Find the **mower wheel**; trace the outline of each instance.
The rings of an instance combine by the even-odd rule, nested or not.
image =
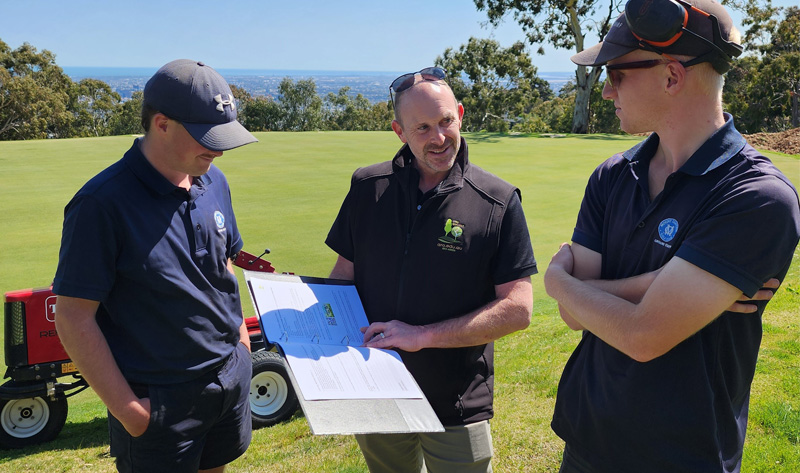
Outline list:
[[[278,353],[270,351],[258,351],[251,354],[253,374],[251,380],[249,396],[253,429],[270,426],[287,419],[298,409],[298,400],[287,373],[284,360]]]
[[[0,448],[22,448],[53,440],[60,432],[65,424],[68,411],[67,398],[59,397],[54,401],[46,397],[35,397],[22,399],[0,399]]]

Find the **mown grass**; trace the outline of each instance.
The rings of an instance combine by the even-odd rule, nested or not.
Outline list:
[[[316,276],[327,276],[336,257],[323,243],[348,187],[353,169],[390,158],[400,145],[394,133],[327,132],[323,133],[259,133],[259,143],[226,153],[216,162],[230,180],[237,218],[248,251],[258,253],[269,247],[273,252],[267,257],[279,271]],[[118,159],[131,144],[133,137],[102,138],[0,143],[0,222],[4,231],[0,244],[0,292],[50,284],[57,261],[63,206],[88,178]],[[549,424],[561,369],[580,338],[560,321],[554,303],[544,293],[541,276],[534,276],[534,308],[531,326],[496,343],[496,416],[493,422],[496,472],[557,472],[563,443],[550,431]],[[561,138],[467,134],[472,161],[520,187],[541,273],[560,242],[569,239],[588,174],[605,158],[636,143],[640,138],[608,135],[570,136]],[[764,340],[752,392],[751,414],[742,472],[800,472],[800,254],[796,254],[792,269],[764,317]],[[230,472],[360,472],[367,471],[354,440],[347,436],[313,437],[301,412],[288,422],[254,432],[254,441],[248,452],[229,467]],[[12,472],[115,471],[108,453],[105,409],[90,389],[71,399],[67,425],[56,440],[48,444],[16,451],[0,451],[0,470]],[[800,161],[797,156],[769,154],[796,185],[800,185]],[[254,311],[247,298],[243,308],[249,316]]]

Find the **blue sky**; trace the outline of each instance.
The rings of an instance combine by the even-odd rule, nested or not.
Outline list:
[[[56,54],[56,62],[61,66],[128,67],[159,67],[172,59],[187,58],[201,60],[218,69],[345,70],[360,71],[413,71],[428,66],[449,47],[457,48],[472,36],[497,40],[504,47],[524,38],[521,28],[510,18],[497,29],[484,25],[487,14],[477,11],[472,0],[326,0],[233,0],[229,1],[185,0],[94,1],[86,0],[0,0],[0,38],[14,49],[27,41],[39,50],[47,49]],[[575,52],[546,47],[545,57],[534,54],[536,48],[529,46],[533,61],[541,72],[571,71],[575,68],[568,58]],[[787,5],[797,0],[772,0],[777,5]],[[587,46],[593,45],[597,39],[587,38]],[[734,22],[742,26],[735,14]]]

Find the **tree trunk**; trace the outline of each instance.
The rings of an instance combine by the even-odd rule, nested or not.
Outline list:
[[[800,127],[800,104],[797,102],[800,102],[800,80],[795,85],[795,90],[791,94],[791,117],[792,127],[795,128]]]
[[[602,66],[595,66],[587,73],[587,66],[578,66],[576,72],[576,92],[573,117],[572,133],[577,133],[584,134],[588,133],[589,110],[591,90],[599,77]]]
[[[578,66],[576,73],[576,92],[573,115],[572,133],[586,134],[588,131],[589,107],[590,89],[588,75],[586,72],[586,66]]]

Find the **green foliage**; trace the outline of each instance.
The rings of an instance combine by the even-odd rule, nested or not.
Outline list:
[[[55,55],[48,50],[44,50],[40,53],[27,42],[13,51],[4,41],[0,40],[0,140],[29,139],[70,136],[70,128],[74,117],[68,109],[72,82],[55,63]]]
[[[277,99],[266,96],[252,96],[241,88],[232,85],[233,93],[239,102],[238,119],[249,131],[274,131],[351,130],[355,131],[390,130],[393,113],[386,102],[373,104],[360,93],[354,97],[349,93],[350,87],[342,87],[337,94],[329,93],[323,101],[316,93],[316,84],[312,78],[295,82],[288,78],[284,78],[279,87],[281,96]]]
[[[364,131],[381,130],[386,131],[390,130],[393,117],[393,113],[386,102],[373,104],[360,93],[353,97],[349,93],[350,87],[342,87],[337,94],[329,93],[325,99],[324,120],[324,129],[336,131],[337,130]]]
[[[139,132],[142,128],[138,125],[141,102],[141,93],[138,98],[122,104],[119,94],[113,91],[108,84],[99,80],[87,78],[76,83],[71,80],[55,62],[55,55],[47,50],[39,52],[27,42],[13,51],[0,39],[0,140],[22,140],[48,138],[94,136]]]
[[[448,48],[442,56],[436,58],[435,64],[445,69],[448,74],[448,81],[456,96],[464,106],[465,114],[462,127],[466,131],[478,131],[482,130],[504,132],[508,130],[508,123],[517,119],[531,110],[537,103],[552,98],[553,94],[548,83],[536,75],[537,71],[526,51],[523,43],[518,42],[507,48],[502,48],[496,40],[471,38],[457,50]]]
[[[509,15],[521,26],[530,44],[540,45],[546,42],[558,49],[574,49],[577,54],[585,49],[584,40],[588,32],[594,32],[602,41],[621,10],[622,0],[610,0],[607,5],[603,0],[473,0],[479,11],[486,11],[490,23],[497,26]],[[601,74],[601,66],[588,69],[584,66],[576,66],[576,93],[574,101],[572,133],[589,133],[590,95]],[[544,54],[544,50],[540,47],[537,53]]]
[[[131,134],[140,134],[144,133],[141,123],[141,110],[143,99],[143,91],[134,91],[131,99],[118,105],[114,110],[110,118],[108,126],[108,134],[113,136]]]
[[[576,76],[555,98],[547,83],[537,76],[537,71],[521,41],[503,49],[495,40],[471,38],[457,50],[449,48],[435,62],[447,70],[453,90],[465,106],[464,131],[542,133],[620,133],[619,126],[612,103],[601,98],[600,68],[577,67]],[[116,135],[140,133],[141,91],[125,102],[103,82],[90,78],[74,84],[55,63],[55,56],[47,50],[39,52],[27,42],[13,51],[0,39],[0,140]],[[737,60],[727,76],[723,97],[726,109],[736,117],[737,128],[746,133],[783,130],[800,126],[800,7],[773,8],[768,0],[727,0],[736,8],[745,9],[746,43],[754,53]],[[287,77],[280,83],[278,97],[254,96],[232,84],[240,121],[250,131],[359,130],[389,130],[393,114],[388,102],[372,104],[361,95],[353,96],[347,86],[320,99],[313,79],[294,81]],[[583,49],[583,27],[604,36],[622,1],[611,0],[607,9],[597,0],[575,2],[564,0],[474,0],[479,10],[486,10],[490,23],[497,24],[509,15],[522,26],[528,40],[537,44],[547,41],[557,47]]]
[[[602,19],[615,19],[623,2],[616,0],[607,4],[602,0],[478,0],[474,0],[477,10],[486,12],[491,24],[498,25],[510,14],[522,28],[531,44],[549,43],[559,49],[581,48],[576,52],[583,50],[583,38],[588,33],[593,32],[601,38],[606,34],[611,23]],[[601,15],[600,21],[590,21],[597,19],[597,14]],[[576,24],[582,22],[586,24]]]
[[[279,103],[272,99],[272,97],[258,96],[253,98],[242,107],[238,112],[238,118],[244,127],[251,131],[272,131],[281,130],[283,125],[283,112]]]
[[[86,78],[77,83],[72,83],[69,91],[70,101],[69,108],[74,117],[72,130],[69,136],[77,137],[90,136],[105,136],[109,134],[112,117],[121,101],[120,95],[112,90],[108,84],[96,79]]]
[[[604,86],[604,82],[598,82],[593,86],[591,95],[590,104],[589,133],[608,133],[619,134],[623,133],[620,127],[619,119],[617,118],[614,104],[612,100],[607,100],[602,97],[602,93]]]
[[[723,97],[726,107],[737,119],[737,128],[746,133],[780,131],[800,126],[800,7],[788,7],[782,20],[772,14],[782,10],[772,8],[768,5],[760,10],[751,4],[750,9],[753,16],[744,21],[753,25],[747,32],[754,37],[748,42],[760,55],[748,55],[737,61],[731,71],[727,74]],[[772,40],[764,45],[756,43],[756,38],[768,37]]]
[[[316,85],[313,79],[299,80],[295,82],[288,77],[283,79],[279,85],[280,109],[282,113],[282,129],[288,131],[303,131],[320,130],[322,123],[322,100],[317,94]]]
[[[533,109],[530,114],[525,115],[521,123],[515,125],[514,130],[523,133],[569,133],[572,126],[572,119],[574,104],[574,95],[555,97],[548,101],[537,104]]]

